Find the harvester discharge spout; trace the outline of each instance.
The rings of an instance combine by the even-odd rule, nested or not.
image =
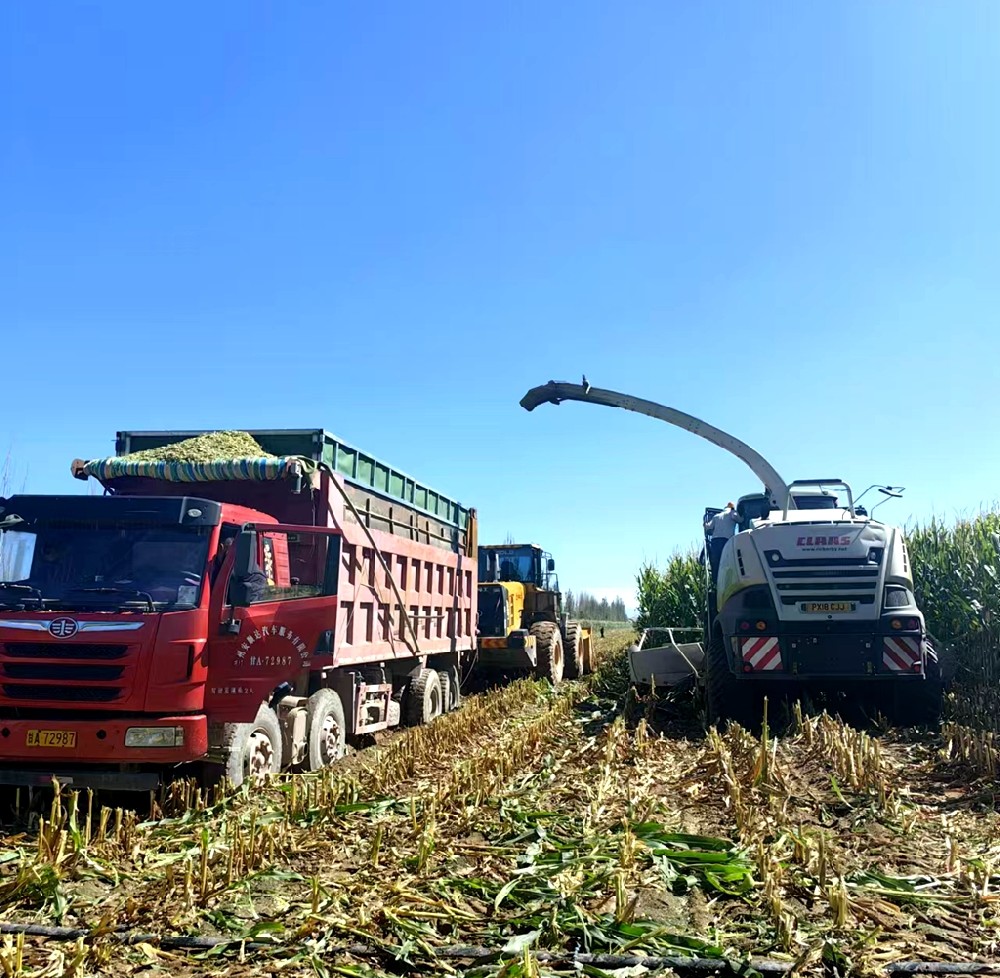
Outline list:
[[[529,390],[520,401],[521,406],[530,411],[544,403],[558,404],[565,400],[573,400],[620,408],[649,416],[684,429],[726,450],[744,462],[762,482],[773,507],[795,506],[794,499],[790,497],[787,484],[771,464],[752,448],[733,436],[691,415],[651,401],[614,391],[592,387],[585,379],[583,385],[552,381]]]

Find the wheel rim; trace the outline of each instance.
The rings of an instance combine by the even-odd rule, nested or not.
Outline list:
[[[430,703],[430,716],[435,717],[441,714],[442,710],[442,696],[440,687],[436,687],[431,690]]]
[[[325,766],[341,758],[341,750],[340,729],[336,719],[332,713],[328,713],[324,718],[320,733],[319,740],[321,759]]]
[[[244,769],[245,775],[252,779],[260,779],[272,771],[274,758],[274,749],[270,739],[263,730],[254,730],[249,738]]]

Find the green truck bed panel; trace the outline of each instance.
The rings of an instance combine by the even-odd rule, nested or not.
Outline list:
[[[342,440],[324,429],[246,429],[267,453],[279,456],[303,456],[324,463],[341,476],[347,484],[376,494],[390,501],[399,501],[448,525],[464,530],[468,520],[468,508],[370,454]],[[171,444],[208,433],[211,429],[180,431],[121,431],[117,433],[115,452],[119,456]]]

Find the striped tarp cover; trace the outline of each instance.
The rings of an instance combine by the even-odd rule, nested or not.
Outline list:
[[[126,458],[114,457],[83,462],[80,472],[102,481],[131,477],[148,478],[164,481],[190,483],[239,480],[244,481],[273,481],[308,473],[316,465],[312,460],[302,457],[224,459],[208,462],[154,461],[130,461]]]

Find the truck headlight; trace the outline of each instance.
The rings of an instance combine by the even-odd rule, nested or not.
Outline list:
[[[184,727],[129,727],[125,735],[125,747],[144,747],[155,748],[184,746]]]

